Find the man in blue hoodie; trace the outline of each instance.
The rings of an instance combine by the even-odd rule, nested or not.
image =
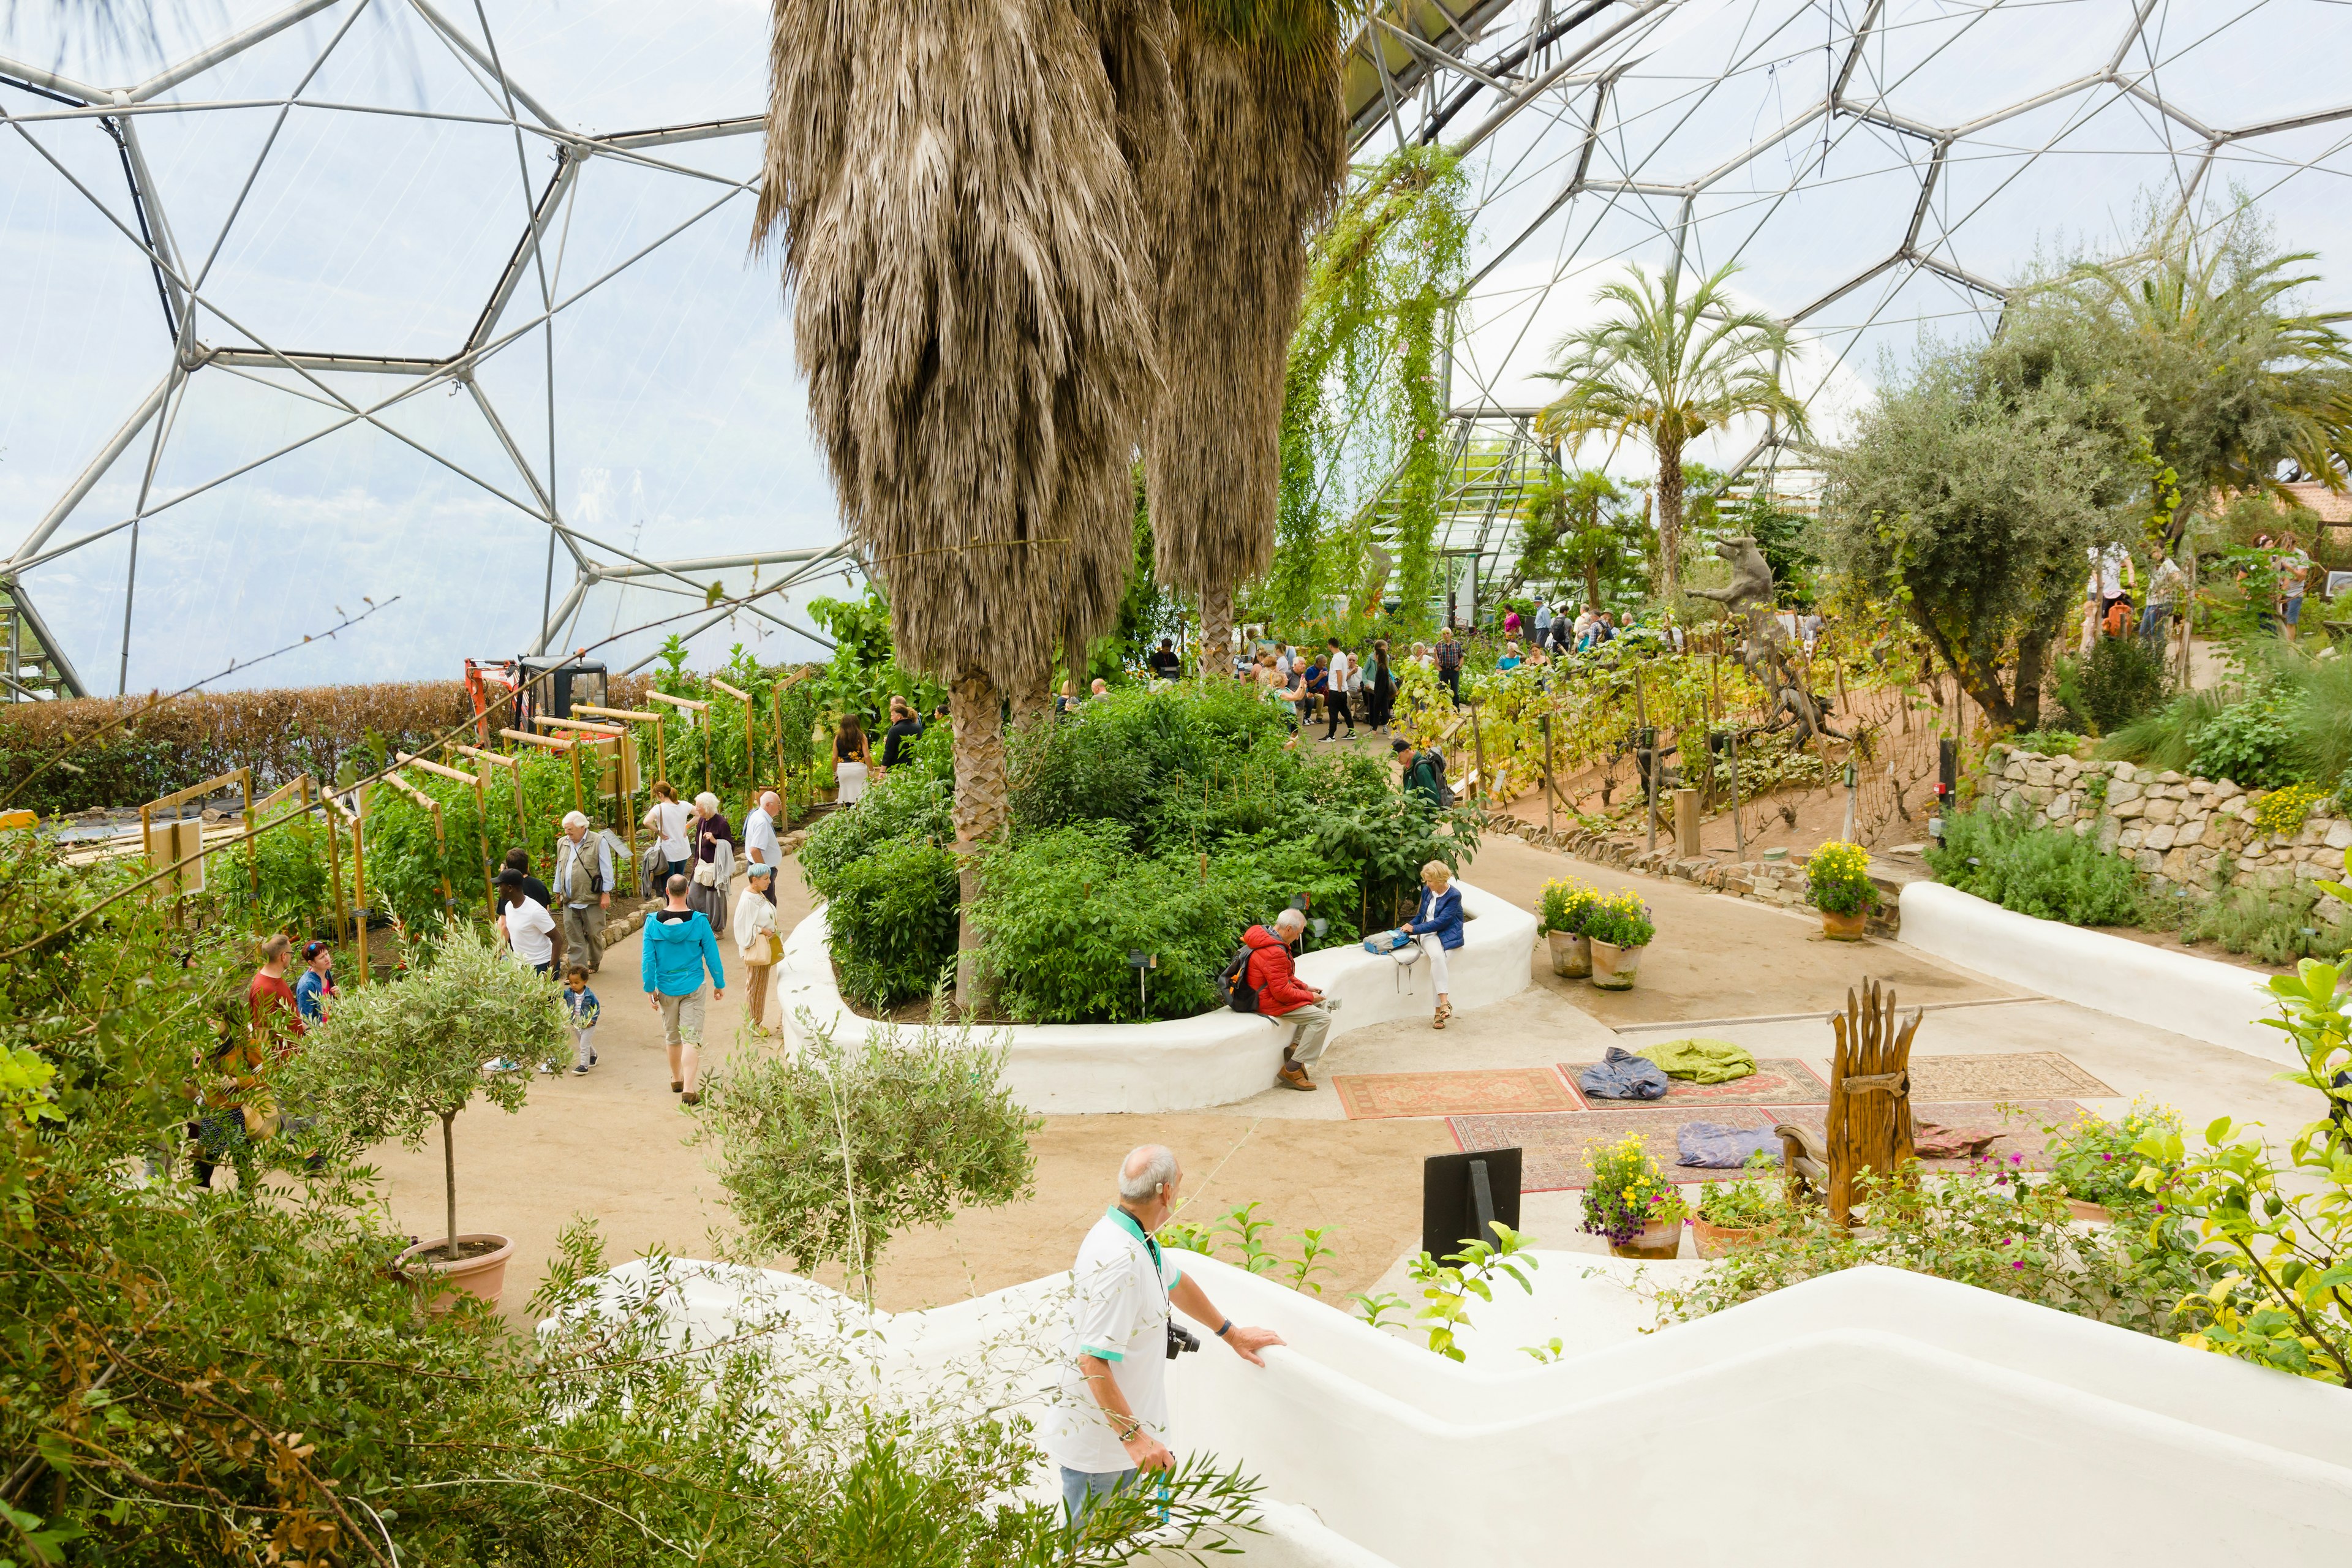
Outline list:
[[[706,968],[711,982],[710,997],[723,1000],[724,973],[714,934],[705,916],[688,904],[688,878],[679,874],[667,879],[667,905],[648,921],[641,935],[642,987],[665,1023],[673,1092],[681,1094],[685,1105],[698,1105],[698,1051],[706,1014],[703,977]]]

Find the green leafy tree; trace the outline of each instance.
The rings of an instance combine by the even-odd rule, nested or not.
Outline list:
[[[838,1262],[870,1300],[876,1263],[893,1235],[912,1226],[944,1225],[964,1205],[999,1206],[1027,1197],[1034,1188],[1034,1160],[1026,1140],[1043,1122],[1018,1106],[1003,1081],[1003,1047],[971,1030],[878,1028],[856,1045],[836,1043],[825,1029],[807,1030],[794,1053],[734,1061],[707,1080],[699,1141],[717,1146],[720,1179],[754,1253],[785,1255],[803,1271]]]
[[[2092,550],[2133,538],[2145,472],[2137,405],[2101,361],[2101,337],[2064,310],[2032,302],[2012,306],[2000,335],[1980,348],[1930,347],[1860,416],[1852,443],[1815,453],[1829,479],[1820,531],[1824,558],[1865,594],[1897,605],[1999,727],[2031,729],[2039,720],[2049,653],[2068,611],[2080,601]]]
[[[1519,575],[1536,582],[1571,580],[1582,583],[1586,603],[1597,609],[1608,606],[1642,580],[1649,540],[1639,513],[1626,509],[1624,491],[1603,472],[1589,469],[1550,476],[1532,495],[1523,530],[1524,544],[1517,568]]]
[[[443,1142],[447,1248],[457,1258],[457,1193],[453,1127],[457,1116],[478,1097],[510,1114],[521,1109],[537,1068],[559,1066],[568,1055],[568,1039],[554,989],[545,977],[507,956],[478,928],[452,921],[445,930],[432,962],[400,983],[364,986],[340,999],[325,1022],[313,1026],[286,1075],[289,1103],[316,1109],[329,1129],[363,1145],[394,1137],[416,1149],[437,1122]]]
[[[1782,385],[1780,365],[1790,348],[1786,330],[1767,313],[1739,309],[1727,286],[1737,264],[1729,264],[1693,284],[1677,270],[1654,276],[1635,266],[1631,280],[1605,285],[1594,302],[1614,310],[1600,322],[1563,338],[1545,378],[1563,383],[1564,392],[1539,415],[1538,428],[1579,446],[1589,437],[1646,441],[1655,454],[1659,588],[1669,596],[1678,592],[1685,496],[1685,447],[1708,432],[1742,418],[1765,417],[1797,437],[1808,429],[1807,411]]]

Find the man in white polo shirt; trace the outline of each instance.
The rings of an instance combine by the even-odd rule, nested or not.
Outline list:
[[[1065,1505],[1072,1521],[1081,1519],[1094,1499],[1135,1483],[1139,1473],[1172,1468],[1165,1384],[1170,1352],[1171,1302],[1254,1365],[1265,1365],[1258,1351],[1285,1342],[1272,1330],[1236,1326],[1211,1303],[1200,1283],[1162,1255],[1152,1235],[1174,1209],[1181,1176],[1175,1156],[1165,1147],[1147,1145],[1130,1152],[1120,1167],[1118,1201],[1097,1222],[1081,1244],[1072,1276],[1076,1297],[1062,1368],[1060,1397],[1045,1425],[1042,1446],[1061,1470]]]

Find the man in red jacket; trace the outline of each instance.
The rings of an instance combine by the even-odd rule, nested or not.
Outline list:
[[[1309,1092],[1319,1087],[1309,1079],[1305,1066],[1321,1056],[1338,1002],[1327,1000],[1323,992],[1297,980],[1288,946],[1298,940],[1306,928],[1306,915],[1295,909],[1283,911],[1271,930],[1263,924],[1250,927],[1244,941],[1253,951],[1244,978],[1256,992],[1260,1015],[1295,1022],[1297,1029],[1291,1044],[1286,1047],[1276,1083],[1290,1089]]]

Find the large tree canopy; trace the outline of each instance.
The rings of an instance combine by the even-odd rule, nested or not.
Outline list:
[[[1817,452],[1829,481],[1821,526],[1825,557],[1865,593],[1897,602],[1969,692],[2001,727],[2036,723],[2047,651],[2085,580],[2093,550],[2135,537],[2150,464],[2137,404],[2100,359],[2100,337],[2076,312],[2046,301],[2013,309],[2002,334],[1982,348],[1924,350],[1907,376],[1891,379],[1848,446]]]

